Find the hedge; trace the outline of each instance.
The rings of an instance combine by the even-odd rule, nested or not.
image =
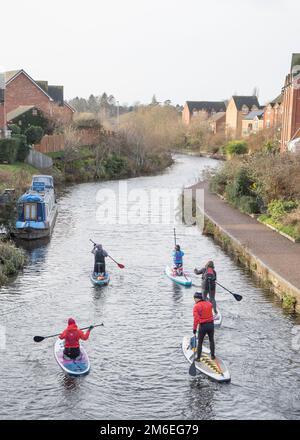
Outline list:
[[[27,139],[25,135],[24,135],[18,134],[20,135],[15,135],[14,134],[13,139],[16,139],[18,141],[17,160],[17,161],[24,162],[27,157],[29,153],[29,147],[27,143]]]
[[[16,161],[19,147],[19,140],[16,138],[9,138],[7,139],[0,139],[0,162],[7,162],[11,164]]]

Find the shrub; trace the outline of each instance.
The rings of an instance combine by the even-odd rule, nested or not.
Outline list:
[[[267,140],[263,145],[263,150],[268,153],[276,154],[279,153],[280,149],[280,144],[278,141],[274,140]]]
[[[10,124],[8,127],[9,131],[10,130],[12,135],[21,134],[21,128],[16,124]]]
[[[34,126],[32,125],[25,130],[25,134],[27,138],[28,143],[31,144],[39,143],[41,140],[43,136],[44,132],[42,128],[38,126]]]
[[[230,156],[235,155],[239,155],[246,154],[248,151],[247,143],[244,141],[230,141],[226,146],[225,148],[228,155],[229,154]]]
[[[296,209],[290,212],[285,215],[284,219],[282,219],[284,225],[290,225],[294,226],[299,225],[299,233],[300,231],[300,209],[298,206]]]
[[[16,161],[19,143],[17,139],[13,138],[8,138],[10,139],[0,139],[0,162],[7,162],[10,164]]]
[[[120,176],[125,167],[126,170],[126,160],[122,157],[118,155],[114,154],[112,154],[106,157],[103,163],[106,175],[108,178]]]
[[[296,201],[274,200],[268,204],[268,213],[272,218],[275,221],[280,221],[283,216],[287,213],[291,212],[297,208],[298,204]]]
[[[260,206],[258,201],[256,197],[252,196],[241,196],[238,202],[238,206],[241,212],[249,214],[258,214],[260,211]]]
[[[18,143],[18,147],[16,159],[17,160],[21,162],[24,162],[29,152],[29,147],[27,143],[27,139],[25,135],[18,134],[13,136],[13,139],[16,139]]]
[[[252,182],[249,177],[246,169],[244,168],[240,168],[242,169],[239,169],[233,181],[228,184],[225,191],[227,199],[234,204],[238,204],[238,199],[242,196],[246,196],[251,195],[250,192],[250,188],[252,184]]]

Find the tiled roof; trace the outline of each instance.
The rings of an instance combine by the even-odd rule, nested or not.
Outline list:
[[[264,110],[259,110],[255,111],[252,111],[242,119],[247,120],[253,120],[256,116],[258,119],[262,119],[264,112]]]
[[[52,99],[60,105],[62,106],[64,103],[64,90],[63,86],[48,85],[48,92],[47,92],[52,98]]]
[[[7,121],[11,121],[25,113],[30,110],[36,107],[32,105],[21,105],[7,114]]]
[[[18,70],[14,70],[5,72],[5,81],[7,82],[11,79],[22,70],[20,69]]]
[[[223,118],[224,116],[225,118],[226,112],[218,112],[214,114],[213,114],[210,119],[210,121],[217,121]]]
[[[279,103],[277,104],[281,104],[283,100],[283,94],[279,94],[281,95],[277,96],[273,101],[272,100],[270,104],[275,105],[273,104]]]
[[[244,105],[248,107],[251,111],[251,109],[254,105],[258,107],[259,109],[259,105],[258,98],[255,96],[232,96],[232,100],[233,99],[238,110],[242,110],[242,108]]]
[[[291,71],[293,67],[297,65],[300,65],[300,53],[293,53],[292,56],[291,69]]]
[[[199,111],[203,110],[209,112],[209,113],[213,111],[217,112],[226,111],[226,106],[224,102],[222,101],[217,102],[211,101],[186,101],[186,103],[191,113],[194,110]]]

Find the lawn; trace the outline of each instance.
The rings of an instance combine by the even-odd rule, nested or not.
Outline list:
[[[23,163],[17,162],[13,164],[0,164],[0,192],[7,188],[15,188],[17,192],[21,192],[28,188],[31,182],[32,175],[36,174],[40,174],[40,171],[36,168],[28,164]]]
[[[297,225],[293,226],[294,225],[283,225],[283,224],[279,222],[275,222],[271,217],[266,214],[265,214],[258,216],[258,220],[262,223],[269,225],[273,227],[278,231],[282,232],[287,235],[291,237],[299,243],[300,239],[299,229]]]
[[[34,174],[39,174],[39,170],[36,168],[28,164],[20,162],[17,162],[13,164],[0,164],[0,171],[3,171],[8,172],[13,174],[22,170],[27,172],[33,175]]]

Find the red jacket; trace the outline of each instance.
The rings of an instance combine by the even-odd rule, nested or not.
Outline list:
[[[76,324],[72,324],[67,327],[59,336],[60,339],[65,339],[65,348],[77,348],[81,345],[79,343],[80,339],[85,340],[89,338],[90,333],[89,329],[86,333],[83,332],[79,329],[78,328]]]
[[[193,309],[194,323],[193,330],[197,330],[198,325],[201,324],[214,321],[213,314],[212,310],[213,310],[212,304],[208,301],[200,301],[195,304]]]

